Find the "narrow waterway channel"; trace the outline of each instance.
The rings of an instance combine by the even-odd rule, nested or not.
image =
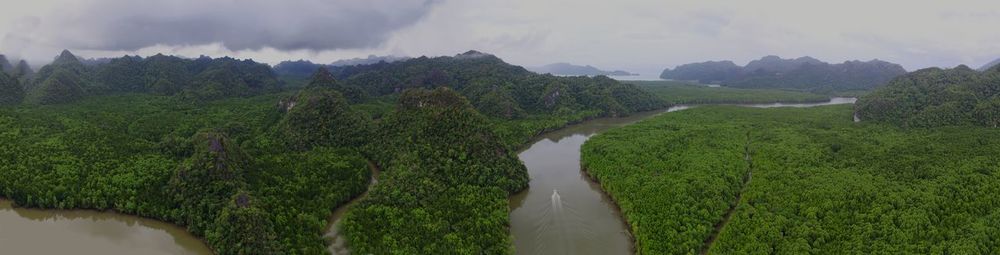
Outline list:
[[[375,163],[371,161],[369,161],[368,165],[371,172],[371,177],[368,185],[366,191],[334,210],[328,220],[328,225],[324,238],[327,242],[327,250],[334,255],[349,255],[351,253],[348,247],[346,238],[340,230],[340,221],[350,207],[366,197],[377,182],[381,171]]]
[[[603,192],[599,184],[592,181],[580,168],[580,146],[594,135],[609,129],[626,125],[663,113],[689,109],[698,105],[678,105],[665,110],[643,113],[624,118],[607,118],[588,121],[541,135],[533,144],[518,154],[528,169],[531,179],[528,189],[511,197],[511,229],[517,254],[631,254],[633,250],[629,229],[622,218],[615,203]],[[745,104],[737,106],[764,108],[779,107],[807,107],[840,104],[853,104],[856,98],[832,98],[829,102],[793,104],[776,103],[772,104]]]

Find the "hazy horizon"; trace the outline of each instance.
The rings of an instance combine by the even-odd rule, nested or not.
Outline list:
[[[51,61],[64,48],[86,58],[116,57],[128,54],[146,56],[160,53],[190,57],[205,55],[214,57],[229,56],[274,64],[286,60],[304,59],[320,63],[371,55],[420,56],[449,56],[473,49],[493,54],[513,64],[530,67],[562,62],[651,75],[681,64],[714,60],[731,60],[740,65],[769,54],[791,59],[808,55],[833,64],[845,61],[878,59],[901,64],[909,71],[933,66],[949,68],[962,64],[975,68],[1000,57],[1000,45],[990,44],[1000,36],[990,25],[1000,22],[1000,3],[988,1],[918,2],[908,1],[841,1],[834,3],[806,3],[798,1],[729,2],[705,1],[694,3],[671,1],[485,1],[422,0],[408,1],[240,1],[238,5],[228,1],[41,0],[8,4],[0,18],[0,53],[12,59],[25,59],[35,66]]]

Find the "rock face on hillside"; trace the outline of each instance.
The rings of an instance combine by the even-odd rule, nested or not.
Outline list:
[[[800,90],[818,93],[829,93],[841,91],[868,90],[883,85],[893,78],[906,73],[905,69],[896,64],[878,60],[863,61],[849,61],[839,64],[829,64],[811,57],[802,57],[794,59],[785,59],[775,56],[768,56],[752,61],[745,66],[741,67],[729,61],[713,61],[682,65],[672,70],[667,69],[661,74],[661,78],[679,80],[692,80],[704,83],[715,83],[731,87],[746,88],[770,88]]]

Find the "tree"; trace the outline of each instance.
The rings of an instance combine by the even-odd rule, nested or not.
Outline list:
[[[323,67],[319,67],[312,77],[312,79],[306,88],[326,88],[335,90],[339,92],[351,103],[357,103],[361,102],[368,97],[366,92],[357,86],[345,84],[337,81],[335,77],[331,74],[327,68]]]
[[[994,96],[991,100],[987,100],[982,102],[976,105],[975,112],[976,117],[983,125],[991,127],[996,128],[1000,125],[1000,96]]]
[[[58,69],[40,85],[35,93],[37,94],[37,102],[41,104],[56,104],[72,102],[80,99],[84,96],[84,92],[80,85],[80,77],[70,71]]]
[[[194,146],[194,153],[178,167],[175,174],[169,182],[169,189],[173,195],[173,201],[180,205],[178,209],[185,213],[181,219],[191,232],[198,234],[202,234],[211,229],[210,225],[224,208],[231,197],[246,186],[245,176],[249,163],[248,158],[237,145],[224,134],[213,131],[206,131],[196,134],[192,139]]]
[[[19,104],[24,100],[25,94],[23,89],[18,80],[6,74],[7,73],[0,72],[0,105],[14,105]]]
[[[256,206],[251,196],[242,190],[232,198],[216,219],[214,225],[216,229],[205,237],[216,247],[224,247],[229,249],[219,249],[219,254],[274,254],[280,252],[275,245],[276,235],[273,224],[267,212]]]
[[[341,147],[354,147],[363,145],[370,130],[368,122],[363,115],[353,110],[341,94],[332,89],[320,87],[313,87],[302,91],[296,96],[288,99],[281,104],[282,111],[286,111],[285,115],[278,125],[279,132],[290,147],[299,150],[305,150],[318,146]]]

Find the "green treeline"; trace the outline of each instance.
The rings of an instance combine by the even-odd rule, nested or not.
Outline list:
[[[829,253],[860,254],[991,254],[1000,251],[1000,245],[994,237],[1000,234],[1000,215],[995,208],[1000,202],[1000,133],[994,129],[969,126],[953,126],[930,129],[906,129],[878,123],[853,123],[850,105],[825,107],[760,109],[731,107],[704,107],[668,114],[599,135],[588,141],[583,147],[583,163],[619,203],[637,239],[638,251],[645,254],[670,254],[697,253],[730,204],[741,183],[737,179],[749,169],[753,173],[731,220],[723,226],[720,236],[708,250],[711,254],[820,254]],[[744,149],[740,143],[749,144],[749,157],[743,158]],[[645,206],[650,203],[658,204],[660,210],[651,210]]]
[[[383,168],[385,174],[366,199],[350,209],[343,223],[351,248],[362,253],[510,253],[507,196],[527,186],[527,172],[513,151],[538,133],[588,118],[623,115],[667,106],[663,101],[635,86],[604,78],[560,77],[536,75],[483,53],[466,53],[453,57],[423,58],[351,68],[362,70],[343,78],[344,71],[319,69],[296,90],[281,91],[281,84],[266,65],[226,58],[185,59],[165,56],[114,58],[105,63],[85,64],[66,51],[55,62],[42,68],[27,86],[0,75],[0,91],[26,90],[24,100],[5,92],[0,112],[0,196],[13,200],[17,206],[63,209],[82,208],[117,211],[176,223],[203,239],[219,254],[319,254],[327,252],[322,235],[332,210],[364,191],[370,178],[369,161]]]
[[[971,124],[996,128],[1000,123],[1000,68],[994,68],[979,72],[963,65],[952,69],[927,68],[894,79],[886,86],[877,90],[866,96],[859,99],[857,106],[857,114],[861,119],[886,122],[909,127],[930,127],[952,125]]]

